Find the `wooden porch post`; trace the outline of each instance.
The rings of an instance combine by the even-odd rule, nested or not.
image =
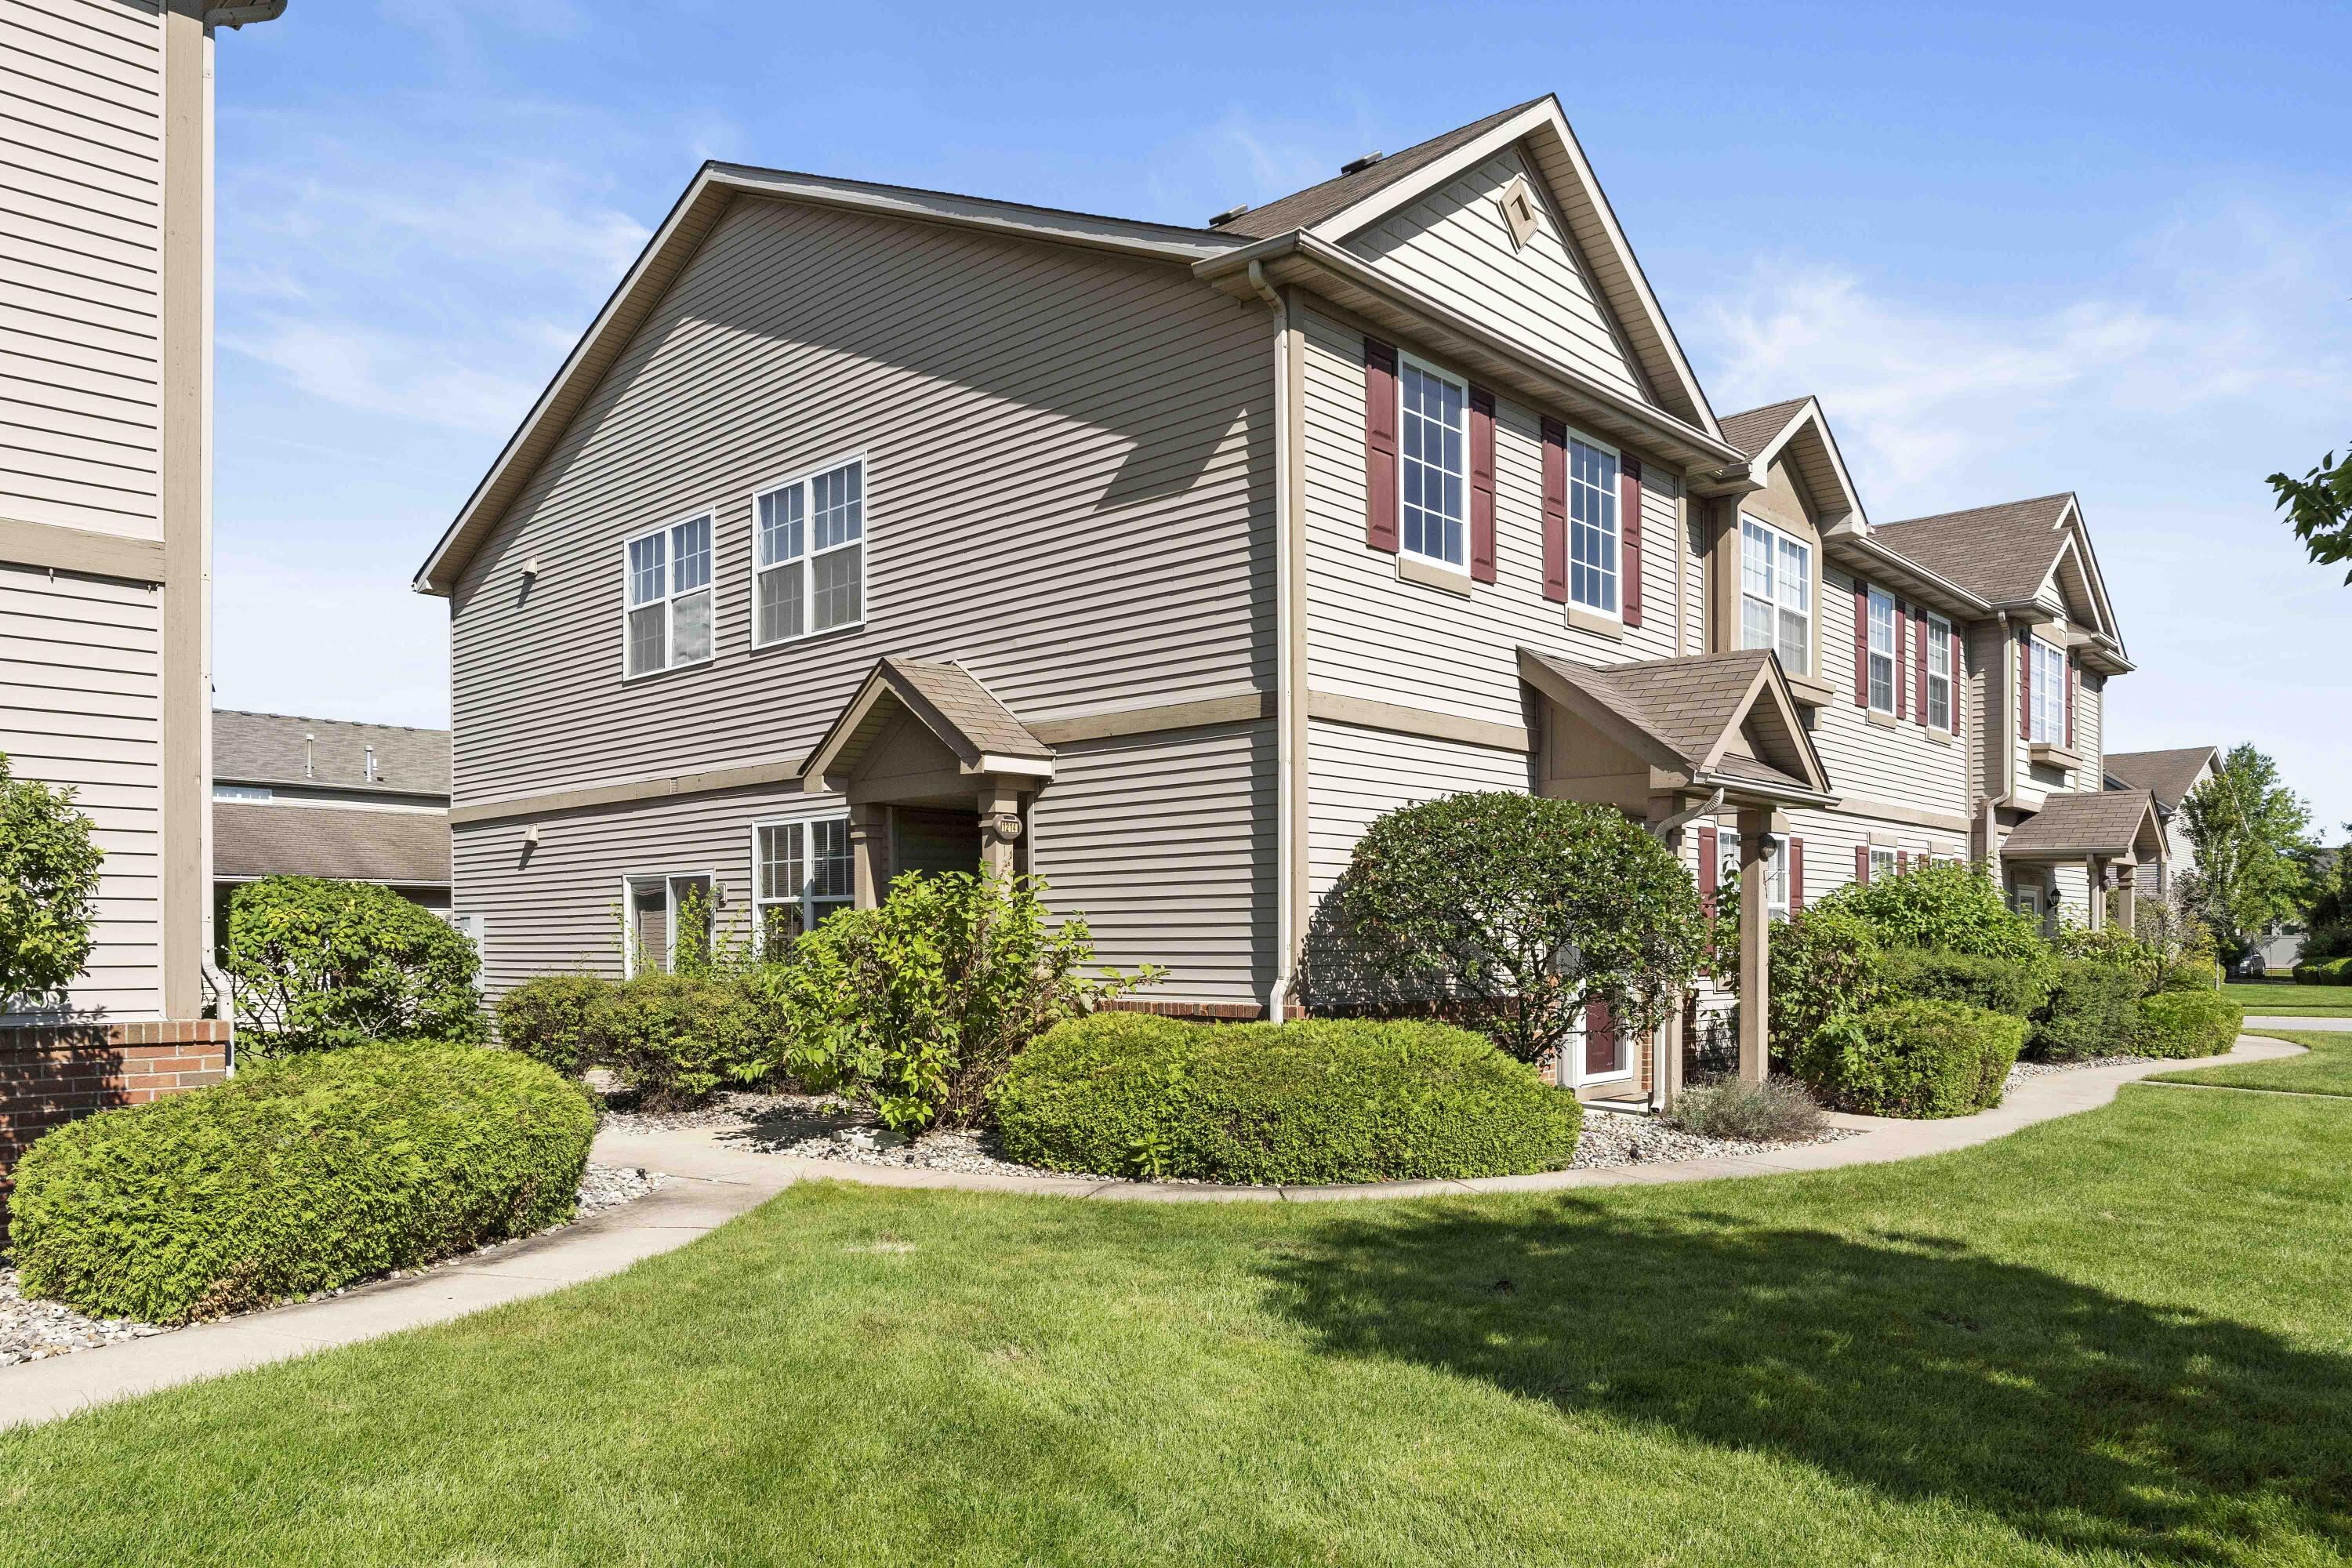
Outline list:
[[[849,815],[853,879],[854,908],[877,909],[888,882],[887,807],[871,803],[852,803]]]
[[[1766,837],[1781,825],[1777,813],[1769,809],[1743,807],[1738,813],[1740,870],[1740,942],[1739,1077],[1750,1084],[1764,1082],[1769,1071],[1769,946],[1770,938]]]
[[[2103,863],[2097,856],[2086,857],[2084,863],[2088,890],[2087,925],[2093,931],[2102,930],[2105,924],[2105,878]]]
[[[2137,864],[2126,859],[2116,866],[2118,894],[2118,919],[2126,935],[2137,935],[2136,896]]]
[[[1022,830],[1017,790],[992,778],[981,794],[982,870],[995,878],[1009,878],[1016,872],[1015,847]]]

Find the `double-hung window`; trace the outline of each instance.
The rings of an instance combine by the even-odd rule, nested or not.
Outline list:
[[[1952,634],[1949,622],[1932,613],[1927,616],[1927,711],[1924,719],[1930,729],[1948,732],[1952,730],[1954,672],[1952,666]]]
[[[1567,503],[1570,553],[1570,597],[1571,604],[1612,616],[1619,615],[1619,458],[1615,451],[1570,436],[1568,445]]]
[[[864,613],[864,506],[863,459],[854,458],[760,491],[755,501],[753,568],[754,647],[763,647],[861,623]]]
[[[1789,917],[1788,841],[1783,836],[1767,836],[1768,858],[1765,862],[1767,915],[1770,919],[1784,920]],[[1737,829],[1722,828],[1717,831],[1718,886],[1728,894],[1736,894],[1741,876],[1740,836]]]
[[[1468,386],[1406,356],[1401,360],[1399,383],[1402,404],[1402,550],[1462,570],[1466,570],[1468,483]]]
[[[625,543],[625,676],[634,677],[709,661],[714,655],[714,591],[712,582],[712,518],[706,514],[639,535]]]
[[[1776,648],[1786,672],[1801,679],[1811,675],[1811,547],[1752,519],[1741,519],[1742,648]]]
[[[1897,874],[1897,852],[1892,847],[1870,847],[1868,853],[1871,882],[1875,883]]]
[[[752,845],[756,923],[762,952],[774,957],[835,909],[847,907],[853,900],[854,885],[848,821],[835,817],[758,824],[753,829]]]
[[[1894,710],[1898,676],[1898,627],[1894,599],[1891,595],[1873,585],[1867,592],[1868,643],[1868,700],[1871,710],[1890,713]]]
[[[2029,643],[2030,700],[2030,739],[2061,746],[2064,742],[2067,675],[2065,654],[2059,648],[2036,637]]]

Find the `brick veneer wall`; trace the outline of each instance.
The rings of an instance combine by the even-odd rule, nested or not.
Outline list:
[[[47,1129],[101,1109],[150,1102],[160,1095],[222,1081],[226,1074],[230,1037],[226,1021],[192,1021],[0,1027],[0,1202],[17,1157]]]

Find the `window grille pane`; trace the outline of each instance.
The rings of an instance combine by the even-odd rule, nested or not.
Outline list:
[[[763,826],[758,829],[760,855],[758,898],[761,900],[799,900],[803,879],[800,824]]]
[[[667,605],[658,602],[630,611],[628,617],[627,669],[631,675],[659,670],[667,667]]]
[[[759,500],[759,564],[764,567],[799,559],[803,552],[804,535],[803,511],[804,493],[798,485],[787,489],[764,494]]]
[[[1465,405],[1465,388],[1407,363],[1402,368],[1402,544],[1407,552],[1433,557],[1455,565],[1464,564],[1466,473],[1462,422]]]
[[[862,537],[862,466],[854,463],[816,477],[811,483],[814,518],[814,548],[822,552]]]
[[[1618,607],[1617,458],[1613,455],[1572,438],[1570,443],[1570,593],[1573,602],[1612,615]]]
[[[674,601],[674,657],[677,663],[688,664],[706,660],[713,655],[713,592],[708,586]]]
[[[1810,612],[1810,549],[1805,546],[1783,538],[1779,546],[1779,591],[1781,603],[1794,613],[1806,614]]]
[[[1769,603],[1756,597],[1742,595],[1742,648],[1769,647],[1773,645],[1774,632],[1773,626],[1774,613]]]
[[[1780,614],[1779,651],[1781,662],[1787,671],[1796,676],[1807,676],[1810,671],[1810,626],[1808,617],[1800,613],[1784,609]]]
[[[710,580],[710,521],[706,517],[677,525],[673,530],[673,588],[675,593],[686,593],[705,586]]]
[[[855,545],[819,557],[814,562],[814,630],[820,631],[855,623],[862,617],[862,545]]]
[[[1742,573],[1744,592],[1769,601],[1774,597],[1773,574],[1773,553],[1769,535],[1757,523],[1742,521]]]
[[[757,589],[758,640],[763,643],[800,637],[803,630],[803,578],[804,563],[794,561],[780,566],[771,567],[758,574]]]
[[[810,897],[819,900],[848,898],[855,893],[848,823],[845,818],[812,823]]]
[[[631,542],[629,548],[629,602],[633,606],[660,600],[664,595],[665,536],[658,533]]]

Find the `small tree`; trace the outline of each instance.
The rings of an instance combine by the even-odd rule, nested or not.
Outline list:
[[[1655,1026],[1696,971],[1706,934],[1691,874],[1655,837],[1612,807],[1501,793],[1457,795],[1391,812],[1375,821],[1358,844],[1338,896],[1358,948],[1354,964],[1381,982],[1386,996],[1410,998],[1479,1028],[1513,1058],[1534,1063],[1563,1047],[1589,1000],[1605,1001],[1621,1027],[1642,1034]]]
[[[2314,563],[2329,565],[2352,560],[2352,451],[2339,463],[2332,451],[2300,481],[2283,472],[2274,473],[2267,479],[2297,538],[2304,543]],[[2346,584],[2352,586],[2352,569],[2347,569]]]
[[[2179,807],[2196,855],[2195,886],[2200,912],[2211,926],[2227,956],[2234,959],[2245,953],[2273,921],[2289,919],[2301,910],[2309,891],[2304,858],[2310,816],[2303,802],[2283,784],[2275,763],[2249,743],[2232,748],[2214,775],[2187,794]]]
[[[2312,897],[2305,916],[2308,934],[2302,952],[2305,960],[2320,960],[2352,955],[2352,824],[2347,824],[2347,847],[2329,851],[2321,849],[2313,858],[2310,883]]]
[[[2008,907],[1984,866],[1944,863],[1917,867],[1898,875],[1846,884],[1816,907],[1846,910],[1863,921],[1883,946],[1927,948],[2016,961],[2039,974],[2047,974],[2054,960],[2034,921]]]
[[[60,991],[82,971],[92,947],[93,906],[103,853],[92,841],[92,822],[73,807],[74,791],[12,778],[7,756],[0,752],[0,1004],[19,997],[38,1002]]]
[[[225,968],[233,980],[238,1024],[265,1050],[288,1052],[338,1047],[383,1039],[429,1037],[454,1042],[479,1041],[486,1025],[473,984],[479,963],[471,941],[442,919],[378,885],[299,877],[272,877],[239,888],[231,899]]]

